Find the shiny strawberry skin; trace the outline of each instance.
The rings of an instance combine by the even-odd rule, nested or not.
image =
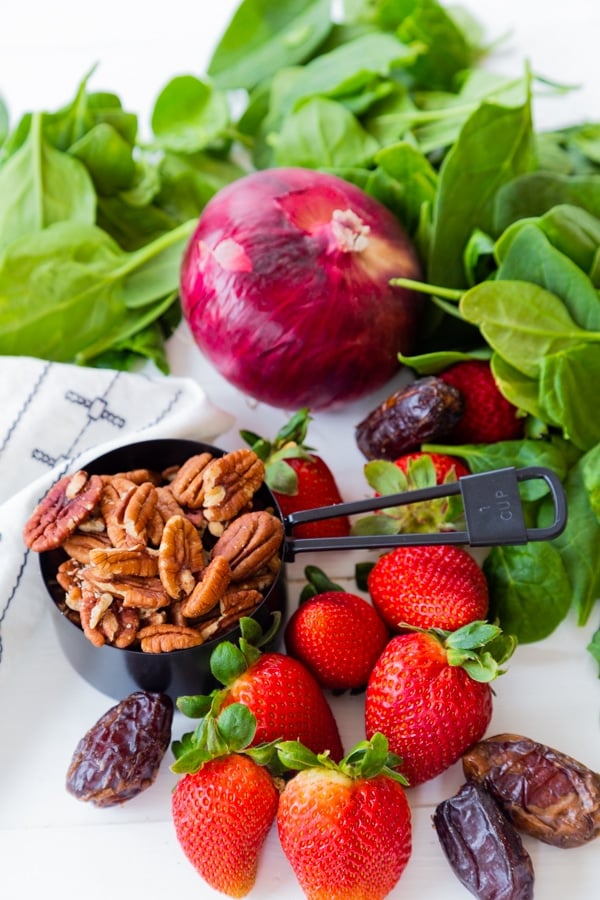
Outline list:
[[[374,664],[386,645],[389,635],[388,628],[370,603],[361,597],[347,592],[332,590],[317,595],[303,602],[289,619],[284,635],[286,647],[289,654],[304,663],[323,688],[333,690],[359,689],[365,686]]]
[[[311,454],[307,457],[291,457],[285,460],[286,464],[292,468],[296,474],[298,481],[297,493],[288,494],[272,491],[284,516],[298,511],[333,505],[342,502],[342,497],[331,470],[321,457]],[[350,533],[350,522],[348,517],[343,516],[312,523],[306,523],[296,526],[293,531],[294,537],[316,537],[325,536],[329,537],[346,536]]]
[[[460,759],[465,752],[484,735],[492,716],[492,691],[489,683],[474,681],[462,667],[448,665],[445,649],[435,637],[420,631],[394,636],[375,665],[366,690],[365,707],[365,730],[368,739],[376,732],[381,732],[388,738],[390,750],[404,758],[400,768],[412,787],[434,778]]]
[[[287,783],[280,797],[277,819],[278,832],[282,848],[306,897],[311,900],[381,900],[391,892],[403,873],[411,853],[411,815],[404,788],[387,776],[379,775],[374,778],[352,780],[341,773],[307,769],[300,772]]]
[[[338,727],[332,711],[317,681],[301,662],[285,654],[266,652],[229,686],[222,708],[238,701],[246,705],[256,717],[257,727],[253,744],[281,740],[299,740],[316,754],[329,750],[332,758],[337,761],[344,755]]]
[[[489,605],[489,592],[486,577],[471,555],[461,548],[449,545],[399,547],[381,556],[368,575],[367,586],[375,608],[391,629],[398,631],[403,623],[422,628],[436,627],[451,631],[478,619],[486,619]]]
[[[259,854],[276,815],[279,794],[268,771],[245,755],[232,754],[208,760],[196,773],[185,775],[178,783],[172,795],[172,816],[178,841],[185,855],[203,878],[212,888],[232,897],[243,897],[250,891],[255,883]]]
[[[459,390],[464,400],[464,411],[459,421],[452,430],[450,437],[454,443],[491,443],[522,438],[524,433],[524,418],[517,415],[517,408],[504,397],[497,386],[489,362],[482,360],[465,360],[455,364],[438,374],[439,378]]]

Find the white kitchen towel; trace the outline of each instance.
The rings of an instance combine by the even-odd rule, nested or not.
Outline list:
[[[0,705],[3,687],[7,686],[9,673],[27,645],[28,635],[45,622],[48,602],[41,580],[37,556],[25,547],[22,536],[23,526],[38,502],[59,477],[84,466],[93,457],[131,441],[171,437],[188,438],[211,443],[233,425],[233,417],[213,405],[201,387],[191,379],[139,374],[61,364],[25,357],[0,357]]]

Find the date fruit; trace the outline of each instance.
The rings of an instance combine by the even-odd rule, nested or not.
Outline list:
[[[418,379],[395,392],[372,411],[356,426],[355,437],[359,449],[367,459],[381,459],[393,461],[403,454],[419,448],[421,443],[442,438],[450,433],[462,415],[464,408],[464,401],[459,391],[439,378],[427,376]]]
[[[77,745],[67,772],[66,790],[79,800],[88,801],[99,807],[108,807],[124,803],[154,784],[162,760],[170,742],[173,713],[173,702],[167,695],[140,691],[136,691],[108,710],[84,736]]]
[[[564,753],[520,735],[504,733],[481,741],[463,756],[462,762],[465,775],[469,781],[480,783],[493,795],[515,827],[521,831],[546,843],[563,848],[577,847],[597,837],[600,832],[600,775]]]
[[[437,806],[432,818],[442,848],[454,873],[465,888],[480,900],[529,900],[533,897],[534,873],[531,858],[524,847],[520,836],[494,799],[483,786],[475,782],[466,782],[454,796],[442,802]]]

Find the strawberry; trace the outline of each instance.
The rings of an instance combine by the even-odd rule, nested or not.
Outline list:
[[[308,409],[304,408],[296,412],[271,443],[250,431],[240,431],[241,436],[265,464],[265,480],[274,495],[283,516],[286,517],[295,512],[333,505],[342,502],[342,497],[332,472],[326,462],[305,443],[308,425],[311,420]],[[301,538],[347,536],[350,531],[350,522],[346,515],[320,521],[300,524],[295,527],[293,536]]]
[[[312,673],[323,688],[336,691],[357,690],[365,687],[372,668],[386,644],[389,637],[388,629],[371,604],[359,595],[347,592],[329,580],[321,570],[314,566],[305,568],[309,588],[315,593],[306,599],[301,599],[300,604],[288,621],[284,635],[286,647],[289,654],[302,662]]]
[[[262,652],[258,645],[268,637],[262,636],[259,623],[249,618],[243,618],[239,621],[242,632],[238,647],[229,641],[220,642],[211,654],[210,666],[214,676],[224,687],[215,689],[209,696],[180,697],[176,700],[178,709],[191,717],[202,717],[211,712],[213,716],[234,703],[244,703],[256,718],[255,744],[268,743],[275,740],[300,740],[315,753],[328,751],[334,760],[338,760],[344,755],[337,722],[322,690],[315,678],[301,662],[286,654],[273,651]]]
[[[410,857],[412,846],[411,814],[404,787],[405,782],[394,769],[399,760],[389,752],[387,741],[382,735],[374,735],[370,742],[361,742],[336,766],[326,757],[315,757],[293,742],[277,746],[278,754],[287,765],[300,770],[286,784],[281,794],[277,816],[277,826],[281,846],[306,897],[310,900],[380,900],[391,892],[399,880]]]
[[[461,460],[447,454],[416,451],[402,455],[394,461],[384,460],[371,460],[364,467],[364,473],[368,483],[375,491],[375,496],[399,493],[454,482],[460,477],[469,474],[469,470]],[[358,519],[353,526],[353,534],[365,534],[429,533],[442,531],[465,530],[464,510],[459,496],[449,496],[389,508]]]
[[[417,488],[423,486],[427,486],[431,483],[431,479],[425,477],[415,468],[415,464],[421,460],[429,460],[433,465],[435,476],[434,484],[442,484],[455,481],[459,478],[469,474],[469,470],[463,461],[453,456],[442,453],[419,451],[415,451],[401,456],[394,461],[396,466],[404,473],[407,479],[407,489]]]
[[[487,617],[489,603],[488,585],[483,571],[470,554],[461,547],[450,545],[401,546],[379,557],[367,576],[367,587],[375,609],[392,630],[399,631],[404,624],[421,628],[435,627],[453,631],[470,622]]]
[[[244,897],[252,888],[255,882],[260,852],[276,816],[279,794],[271,774],[265,766],[275,749],[267,747],[252,751],[248,746],[254,734],[255,719],[243,705],[230,706],[217,720],[205,719],[200,729],[172,743],[176,761],[172,766],[173,771],[183,774],[172,793],[171,810],[177,839],[186,857],[211,887],[232,897]]]
[[[448,437],[455,443],[492,443],[523,438],[525,417],[520,416],[517,408],[500,392],[488,361],[472,359],[458,362],[439,373],[438,377],[461,392],[464,403],[464,412]]]
[[[503,634],[497,626],[482,622],[474,622],[454,632],[431,629],[427,631],[417,630],[393,637],[380,657],[370,676],[365,699],[365,729],[367,738],[380,731],[388,738],[390,749],[403,758],[400,769],[412,787],[439,775],[455,762],[483,736],[492,716],[492,692],[489,682],[502,672],[498,666],[514,652],[515,642],[511,636]]]

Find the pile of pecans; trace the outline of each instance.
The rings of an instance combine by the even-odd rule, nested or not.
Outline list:
[[[61,611],[79,625],[90,642],[157,653],[194,647],[229,631],[243,615],[252,614],[279,573],[284,532],[282,521],[270,509],[253,509],[254,496],[264,482],[264,464],[253,451],[244,448],[219,456],[204,451],[161,473],[148,468],[99,476],[80,470],[57,481],[38,505],[25,525],[23,536],[27,546],[38,553],[62,548],[67,557],[57,566],[56,579],[64,593]]]

